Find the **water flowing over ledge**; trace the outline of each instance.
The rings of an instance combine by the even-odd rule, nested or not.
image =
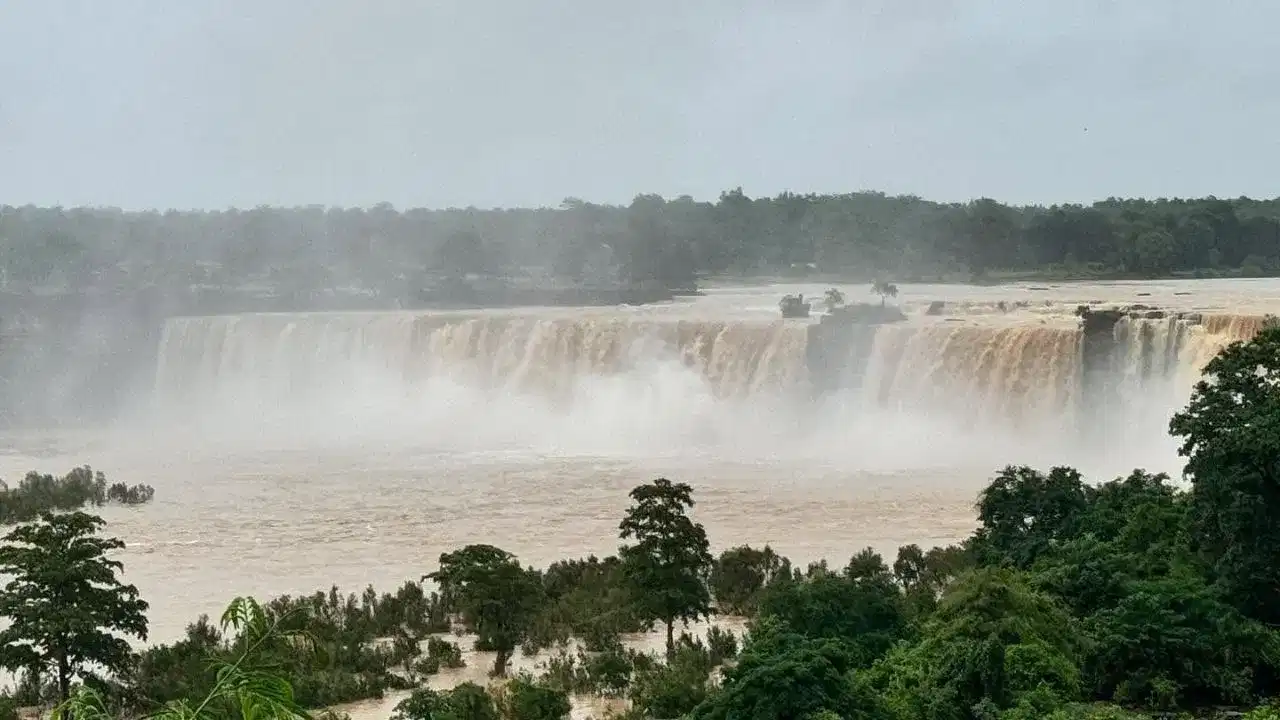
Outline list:
[[[822,423],[866,416],[924,418],[942,428],[1072,429],[1091,432],[1098,443],[1162,436],[1169,413],[1184,403],[1204,364],[1227,343],[1252,337],[1265,322],[1262,315],[1200,314],[1137,309],[1114,314],[1112,323],[1090,330],[1059,306],[1017,307],[957,304],[938,314],[914,313],[907,322],[860,326],[842,334],[823,333],[819,323],[753,317],[709,319],[674,316],[635,316],[597,311],[301,313],[172,318],[164,326],[158,356],[153,401],[160,412],[196,407],[253,422],[267,420],[302,427],[318,413],[332,420],[375,417],[408,431],[442,432],[423,418],[473,425],[477,437],[519,416],[525,430],[576,418],[577,424],[557,426],[564,432],[676,434],[681,438],[758,438],[762,434],[814,434],[813,413],[824,412]],[[506,439],[517,444],[521,430],[509,426]]]
[[[648,361],[671,359],[697,371],[717,397],[747,396],[804,382],[805,326],[782,323],[636,320],[609,317],[555,318],[501,314],[368,313],[350,314],[247,315],[169,319],[164,330],[158,359],[157,394],[163,398],[191,391],[217,394],[228,389],[285,399],[295,393],[311,393],[331,386],[349,387],[371,373],[405,385],[442,376],[480,389],[566,394],[578,378],[627,372]]]

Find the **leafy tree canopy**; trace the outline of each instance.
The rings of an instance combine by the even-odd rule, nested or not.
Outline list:
[[[1273,625],[1280,624],[1280,501],[1280,327],[1271,326],[1249,342],[1232,344],[1208,363],[1186,409],[1172,417],[1170,432],[1181,441],[1180,453],[1187,458],[1186,472],[1192,481],[1189,510],[1194,543],[1210,564],[1223,590],[1247,614]]]
[[[481,544],[467,546],[457,551],[440,555],[439,570],[426,577],[437,582],[447,603],[460,613],[467,628],[478,635],[477,648],[496,651],[497,655],[493,671],[495,675],[504,675],[512,652],[526,637],[545,599],[540,575],[535,571],[523,568],[513,555],[494,546]]]
[[[74,674],[97,667],[116,673],[125,670],[133,657],[128,643],[122,636],[146,640],[148,624],[145,614],[148,607],[134,586],[121,583],[117,576],[123,565],[107,555],[125,546],[120,540],[96,536],[104,520],[81,512],[62,514],[43,513],[39,521],[18,526],[5,536],[0,551],[0,572],[12,578],[0,594],[0,614],[11,622],[0,634],[0,665],[12,671],[27,670],[40,674],[50,670],[56,678],[61,699],[67,700]]]
[[[638,486],[629,493],[633,503],[620,525],[620,538],[634,541],[619,548],[624,572],[632,592],[632,600],[642,618],[666,624],[668,655],[674,651],[673,626],[676,620],[690,621],[710,614],[710,595],[705,581],[713,562],[705,529],[690,518],[686,511],[694,505],[690,485],[661,478],[650,484]]]

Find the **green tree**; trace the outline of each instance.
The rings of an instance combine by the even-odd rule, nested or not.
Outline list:
[[[896,298],[898,294],[898,289],[896,285],[886,281],[878,280],[872,284],[871,290],[872,294],[880,296],[882,307],[885,303],[886,298],[892,297]]]
[[[634,708],[642,718],[682,718],[707,698],[708,680],[712,668],[710,655],[701,645],[689,642],[687,634],[682,634],[674,654],[668,658],[666,663],[653,663],[649,666],[643,667],[638,663],[628,694]]]
[[[1125,478],[1113,480],[1089,491],[1087,506],[1075,523],[1078,531],[1075,537],[1061,536],[1038,557],[1032,567],[1032,584],[1056,596],[1079,617],[1085,617],[1115,605],[1134,590],[1132,582],[1161,579],[1173,574],[1196,573],[1187,543],[1185,498],[1167,483],[1168,477],[1136,471]]]
[[[1124,704],[1145,706],[1157,710],[1247,703],[1255,699],[1255,677],[1275,676],[1275,665],[1266,658],[1276,658],[1280,645],[1274,633],[1220,601],[1198,576],[1186,575],[1154,581],[1136,582],[1127,587],[1124,597],[1113,607],[1099,612],[1088,620],[1085,627],[1092,641],[1085,666],[1095,690],[1103,696]]]
[[[691,715],[700,720],[740,718],[806,718],[829,717],[865,720],[892,717],[882,705],[879,695],[859,670],[866,660],[845,638],[811,636],[796,632],[787,623],[772,617],[762,617],[752,626],[746,645],[736,664],[724,668],[722,682]],[[839,614],[843,610],[832,607],[829,612]],[[837,580],[831,576],[820,580]]]
[[[655,281],[668,288],[681,289],[696,287],[695,262],[692,245],[673,224],[673,206],[658,195],[637,195],[626,211],[626,230],[615,243],[622,278],[630,284],[642,284]]]
[[[442,691],[424,687],[416,688],[409,697],[397,704],[391,720],[498,720],[499,716],[493,698],[483,687],[471,682],[466,682],[446,691]]]
[[[1088,508],[1079,523],[1079,530],[1106,541],[1118,540],[1139,544],[1132,549],[1148,550],[1151,545],[1181,540],[1184,533],[1186,506],[1185,498],[1170,482],[1170,478],[1164,474],[1153,474],[1136,469],[1126,477],[1116,479],[1087,490]],[[1143,523],[1134,522],[1141,516]]]
[[[974,535],[973,542],[980,557],[988,564],[1006,562],[1025,569],[1052,543],[1075,536],[1082,515],[1088,505],[1088,495],[1080,473],[1072,468],[1055,467],[1046,475],[1026,466],[1010,466],[1003,469],[980,494],[977,508],[980,527]]]
[[[871,547],[866,547],[851,557],[844,569],[845,576],[853,580],[864,581],[869,584],[880,583],[890,584],[893,578],[889,568],[885,563],[883,557]]]
[[[892,568],[895,579],[905,590],[910,591],[922,584],[926,575],[925,556],[924,552],[917,544],[910,544],[899,548],[897,557]]]
[[[909,594],[917,592],[935,598],[952,578],[972,565],[972,554],[968,548],[955,545],[944,547],[934,547],[925,553],[918,545],[913,544],[900,547],[892,571],[895,579]]]
[[[1208,363],[1186,409],[1174,416],[1169,427],[1172,434],[1181,439],[1180,454],[1188,459],[1185,470],[1192,483],[1189,510],[1193,542],[1209,564],[1224,592],[1245,614],[1269,624],[1280,624],[1280,524],[1275,521],[1280,515],[1280,327],[1271,326],[1246,343],[1233,343]]]
[[[789,636],[784,643],[769,643],[770,647],[753,649],[745,653],[739,663],[726,670],[721,687],[696,708],[691,717],[697,720],[733,720],[737,718],[749,718],[761,720],[788,720],[792,718],[832,717],[853,720],[878,720],[887,716],[876,693],[854,672],[849,658],[836,643],[823,642],[797,636]]]
[[[666,627],[666,645],[668,657],[674,653],[673,627],[677,619],[686,622],[710,615],[710,596],[705,582],[713,562],[705,529],[689,517],[686,511],[694,505],[691,486],[659,478],[652,483],[636,487],[630,493],[633,503],[620,525],[621,540],[634,540],[633,544],[620,546],[623,569],[639,616],[647,622],[662,621]]]
[[[127,679],[134,705],[144,707],[154,702],[161,704],[205,694],[215,686],[217,678],[209,658],[222,655],[226,647],[223,636],[216,623],[211,623],[207,615],[203,615],[187,626],[185,638],[172,644],[157,644],[139,653],[136,664],[131,670]]]
[[[449,692],[449,704],[457,720],[498,720],[499,716],[492,696],[484,687],[472,682],[464,682],[452,688]]]
[[[934,720],[983,716],[971,709],[983,704],[997,711],[1015,707],[1025,695],[1045,684],[1059,703],[1075,700],[1079,692],[1078,641],[1071,618],[1052,599],[1029,588],[1022,573],[1002,568],[982,568],[964,575],[948,588],[933,616],[923,625],[918,642],[896,646],[874,670],[889,700],[906,716]]]
[[[982,198],[969,203],[955,218],[954,223],[957,231],[952,242],[958,246],[958,255],[967,264],[971,275],[982,278],[989,270],[1016,264],[1020,236],[1019,219],[1014,209],[988,198]]]
[[[1149,276],[1155,276],[1167,273],[1173,268],[1176,262],[1176,252],[1175,239],[1169,232],[1157,229],[1142,231],[1133,239],[1134,253],[1132,268]]]
[[[548,648],[555,640],[566,640],[571,635],[577,637],[589,652],[603,651],[615,645],[621,633],[642,631],[645,626],[635,618],[619,559],[612,556],[601,560],[593,556],[583,560],[569,560],[552,563],[543,573],[542,578],[548,602],[535,624],[535,628],[524,647]]]
[[[744,545],[725,550],[715,562],[710,572],[709,584],[721,613],[745,614],[754,609],[759,594],[783,565],[783,560],[767,545],[761,550]]]
[[[899,638],[904,625],[898,589],[890,582],[875,582],[844,575],[819,573],[798,582],[773,584],[762,593],[755,625],[768,621],[779,622],[790,630],[806,637],[841,641],[854,653],[860,664],[868,664],[885,651]]]
[[[1115,543],[1103,542],[1090,534],[1062,544],[1040,558],[1033,567],[1031,582],[1035,587],[1056,597],[1077,616],[1085,617],[1105,608],[1112,607],[1126,595],[1128,582],[1134,579],[1142,564],[1138,555],[1122,551]]]
[[[524,677],[517,677],[509,681],[502,698],[505,714],[510,720],[561,720],[568,717],[571,710],[571,704],[566,693],[534,682]]]
[[[838,289],[833,287],[828,289],[824,294],[824,303],[830,311],[844,305],[846,299],[843,293]]]
[[[467,628],[478,636],[477,649],[495,651],[496,657],[493,672],[495,676],[504,676],[512,653],[527,636],[545,600],[541,578],[536,571],[523,568],[512,554],[490,545],[468,545],[460,550],[440,555],[439,570],[425,577],[437,582],[448,607],[460,613]]]
[[[395,706],[391,720],[459,720],[450,703],[449,694],[432,688],[424,687],[418,687],[410,695]]]
[[[95,665],[115,674],[126,669],[132,656],[129,644],[121,636],[147,639],[147,603],[139,598],[136,586],[122,584],[116,576],[123,564],[108,557],[109,552],[125,548],[122,541],[95,535],[105,522],[100,518],[80,512],[64,514],[43,513],[39,521],[18,526],[5,536],[0,551],[0,572],[12,578],[0,595],[0,615],[9,619],[11,625],[0,632],[0,665],[12,671],[27,670],[42,675],[47,669],[55,673],[60,699],[68,699],[73,675]]]

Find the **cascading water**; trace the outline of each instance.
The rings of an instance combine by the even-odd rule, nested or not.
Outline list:
[[[1129,406],[1158,405],[1160,409],[1171,411],[1184,404],[1194,385],[1201,377],[1204,366],[1229,343],[1251,339],[1264,325],[1266,318],[1259,316],[1224,315],[1192,316],[1176,315],[1161,317],[1132,316],[1121,318],[1113,327],[1114,349],[1112,353],[1113,388],[1120,404]]]
[[[477,316],[403,313],[256,315],[176,318],[167,323],[161,342],[156,389],[160,399],[230,392],[281,401],[331,388],[357,389],[360,378],[375,373],[405,384],[443,376],[477,388],[558,395],[570,392],[578,379],[626,372],[647,361],[672,360],[699,373],[716,397],[739,397],[801,385],[806,379],[804,326],[792,324],[695,321],[642,321],[614,318],[552,318],[499,314]]]
[[[202,432],[255,432],[263,442],[302,443],[315,440],[315,432],[329,441],[413,442],[444,448],[547,448],[547,452],[656,452],[688,446],[748,445],[789,428],[772,411],[795,417],[786,407],[807,385],[805,326],[784,322],[635,318],[620,314],[514,313],[278,314],[180,318],[169,320],[160,345],[155,396],[157,411],[181,423],[189,413]]]
[[[1092,373],[1086,372],[1085,334],[1073,319],[1041,315],[918,317],[903,323],[873,326],[842,335],[844,346],[824,349],[824,367],[815,367],[813,324],[755,319],[710,320],[627,315],[623,313],[546,311],[535,313],[317,313],[175,318],[167,322],[160,345],[155,397],[162,410],[216,414],[222,427],[269,423],[304,433],[321,426],[372,437],[404,436],[441,441],[546,446],[592,452],[630,436],[638,451],[694,446],[763,454],[804,447],[829,454],[855,424],[872,434],[891,422],[906,428],[929,426],[935,436],[990,431],[1021,438],[1078,436],[1082,427],[1095,448],[1108,453],[1157,445],[1167,454],[1166,420],[1185,401],[1205,362],[1229,341],[1251,337],[1263,320],[1246,316],[1124,315],[1111,327]]]
[[[877,331],[863,385],[864,396],[875,406],[897,410],[950,413],[977,423],[1024,422],[1047,418],[1068,421],[1078,389],[1080,369],[1080,333],[1075,329],[1034,325],[995,327],[941,322],[918,326],[906,325],[882,326]]]

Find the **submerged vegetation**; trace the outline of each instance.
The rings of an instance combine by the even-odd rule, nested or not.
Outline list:
[[[1070,467],[1001,469],[976,500],[978,527],[964,542],[943,548],[900,547],[891,562],[871,548],[854,551],[842,565],[819,561],[800,569],[768,547],[733,546],[713,557],[705,530],[692,518],[693,488],[663,479],[636,487],[621,523],[618,556],[559,561],[539,571],[492,545],[471,545],[442,555],[423,583],[407,582],[393,594],[324,592],[265,603],[237,599],[218,628],[201,616],[177,642],[133,652],[111,633],[146,637],[145,602],[114,578],[119,566],[104,556],[121,543],[96,537],[102,521],[81,513],[50,515],[10,532],[0,553],[11,582],[0,595],[0,613],[12,620],[0,650],[4,665],[23,672],[23,682],[0,709],[67,698],[57,717],[296,718],[313,709],[402,689],[410,693],[395,707],[396,720],[536,720],[566,717],[572,696],[586,694],[624,700],[628,718],[923,720],[1100,720],[1147,717],[1211,717],[1226,710],[1249,720],[1275,719],[1280,695],[1280,492],[1280,328],[1269,327],[1250,342],[1231,345],[1209,364],[1187,407],[1169,425],[1187,460],[1186,484],[1140,470],[1094,485]],[[467,649],[493,653],[489,684],[463,683],[446,690],[423,687],[425,677],[468,662]],[[648,654],[626,646],[624,635],[656,626],[665,634],[665,652]],[[704,634],[687,632],[689,622],[741,615],[747,630],[740,636],[713,624]],[[74,595],[50,579],[52,566],[72,568],[75,586],[92,592]],[[512,673],[517,651],[542,658]]]
[[[129,505],[146,504],[154,498],[154,489],[148,485],[129,486],[123,483],[108,484],[103,472],[94,472],[88,465],[74,469],[62,478],[30,471],[14,489],[0,480],[0,524],[12,524],[30,520],[47,511],[61,511],[78,510],[86,505],[101,506],[109,502]]]

